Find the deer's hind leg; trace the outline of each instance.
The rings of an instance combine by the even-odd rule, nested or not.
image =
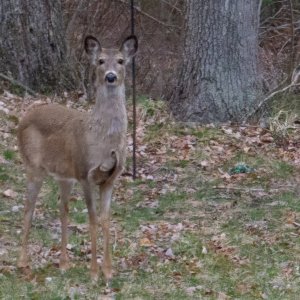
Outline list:
[[[91,252],[92,256],[91,261],[91,268],[90,270],[92,279],[95,281],[99,280],[98,279],[98,272],[99,270],[97,262],[97,222],[96,205],[95,200],[93,196],[93,190],[92,192],[93,186],[87,181],[83,181],[82,184],[83,189],[88,211],[89,217],[89,227],[91,238]]]
[[[110,247],[110,213],[111,201],[113,185],[111,184],[109,185],[103,184],[99,186],[100,190],[100,221],[103,233],[104,250],[102,270],[104,274],[107,283],[109,283],[112,278],[112,263]]]
[[[18,267],[25,268],[29,266],[28,261],[28,241],[31,224],[37,198],[41,188],[43,180],[44,175],[38,174],[41,176],[33,175],[29,173],[27,175],[27,192],[25,206],[23,224],[23,230],[22,243],[19,260],[18,261]]]
[[[67,231],[68,221],[68,204],[71,191],[73,186],[73,182],[69,180],[59,180],[58,182],[60,189],[60,208],[61,230],[62,234],[61,241],[61,252],[59,266],[61,270],[65,270],[69,268],[69,261],[67,253],[67,249],[68,235]]]

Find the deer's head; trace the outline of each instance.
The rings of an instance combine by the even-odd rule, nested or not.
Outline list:
[[[96,84],[99,85],[117,86],[124,83],[125,75],[125,66],[137,52],[138,44],[137,38],[133,35],[126,38],[119,49],[110,49],[102,48],[100,43],[96,37],[90,36],[86,36],[84,44],[85,50],[89,57],[91,62],[95,66],[96,74]]]

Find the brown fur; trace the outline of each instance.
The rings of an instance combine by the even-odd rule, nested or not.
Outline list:
[[[98,268],[96,258],[96,235],[97,229],[96,204],[92,194],[92,187],[98,184],[100,195],[100,216],[104,237],[104,260],[102,268],[107,281],[112,277],[112,270],[109,246],[109,218],[112,189],[115,181],[122,171],[126,156],[126,140],[127,120],[125,102],[125,88],[124,84],[125,72],[125,60],[128,61],[135,53],[137,49],[137,42],[135,37],[131,37],[125,40],[120,50],[110,49],[102,49],[98,40],[93,37],[87,37],[85,41],[85,48],[96,68],[96,103],[91,113],[84,113],[56,104],[37,105],[30,108],[20,123],[18,131],[19,150],[23,159],[28,179],[23,231],[23,239],[19,267],[26,267],[28,263],[27,246],[30,226],[37,196],[40,190],[43,179],[46,175],[51,175],[56,179],[60,187],[62,234],[62,246],[60,262],[60,266],[63,270],[68,267],[68,260],[66,248],[67,242],[67,224],[68,200],[71,190],[73,181],[78,181],[82,185],[89,215],[92,246],[91,274],[94,279],[98,279]],[[106,77],[109,72],[115,74],[117,79],[113,82],[109,82]],[[101,64],[98,63],[101,58]]]

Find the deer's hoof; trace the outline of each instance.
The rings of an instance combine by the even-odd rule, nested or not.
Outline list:
[[[109,280],[107,280],[106,283],[106,287],[107,289],[111,289],[111,285],[112,281],[111,279]]]
[[[102,269],[105,279],[106,283],[108,284],[110,283],[113,276],[112,275],[112,268],[110,267],[103,267],[103,271]]]
[[[91,278],[94,283],[96,283],[98,281],[99,275],[98,276],[98,271],[94,271],[96,270],[92,271],[91,272]]]
[[[20,259],[19,259],[17,264],[18,268],[25,269],[26,267],[26,269],[30,267],[28,260],[26,257],[22,257],[21,255]]]
[[[90,270],[91,278],[94,282],[98,281],[99,272],[99,268],[96,262],[94,265],[92,262]]]
[[[68,262],[63,262],[65,263],[59,263],[59,268],[61,272],[67,272],[65,271],[69,270],[70,266]]]
[[[67,260],[61,260],[59,264],[59,269],[63,272],[67,271],[70,267],[69,261]]]

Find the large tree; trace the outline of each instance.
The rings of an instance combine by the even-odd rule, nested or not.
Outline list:
[[[183,121],[199,122],[203,123],[233,121],[240,121],[256,105],[260,89],[260,82],[257,65],[258,37],[258,32],[260,5],[261,0],[226,0],[222,1],[200,0],[189,0],[186,4],[186,10],[184,34],[185,34],[183,52],[180,69],[178,73],[178,82],[171,100],[171,108],[176,118]]]
[[[11,77],[32,88],[38,90],[46,90],[56,88],[62,84],[68,76],[66,65],[66,57],[65,32],[63,23],[61,1],[57,0],[1,0],[0,5],[0,72]]]

